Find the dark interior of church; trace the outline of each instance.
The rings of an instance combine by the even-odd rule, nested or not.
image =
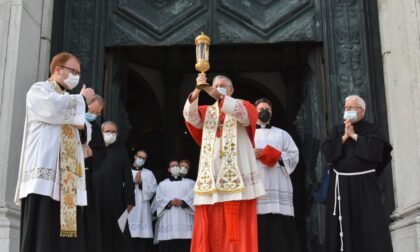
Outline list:
[[[121,100],[126,110],[128,124],[127,131],[127,144],[132,152],[137,149],[146,149],[149,157],[146,166],[154,171],[159,181],[167,176],[168,163],[170,159],[189,159],[193,163],[189,176],[194,179],[197,174],[199,148],[188,132],[183,119],[182,112],[185,101],[188,95],[195,87],[195,79],[198,73],[194,68],[195,62],[195,51],[193,46],[174,46],[166,47],[135,46],[127,47],[108,48],[108,52],[117,53],[122,60],[120,73],[122,82],[121,93]],[[312,50],[321,45],[314,43],[280,43],[276,44],[253,44],[219,45],[212,46],[210,50],[210,70],[206,73],[210,84],[214,75],[221,74],[230,77],[235,89],[233,97],[255,102],[259,98],[265,97],[272,101],[273,107],[272,125],[282,128],[291,134],[299,148],[301,148],[296,130],[295,120],[304,96],[303,87],[303,80],[305,71],[308,66],[308,55]],[[292,176],[294,192],[296,219],[301,237],[302,249],[305,243],[305,166],[301,161]],[[200,104],[212,104],[213,100],[203,91],[199,97]]]

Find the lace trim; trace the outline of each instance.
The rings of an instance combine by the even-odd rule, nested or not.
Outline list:
[[[36,168],[34,169],[26,170],[23,174],[22,180],[24,184],[25,183],[31,180],[38,179],[42,179],[51,181],[55,181],[56,174],[56,170],[55,169],[43,168]]]
[[[192,111],[185,111],[183,112],[184,118],[189,119],[186,121],[196,121],[200,120],[200,117],[198,111],[194,110]]]
[[[242,102],[238,101],[237,101],[234,108],[233,115],[237,120],[242,121],[246,120],[247,118],[247,112],[245,107]]]
[[[260,174],[256,172],[250,172],[252,173],[242,174],[241,174],[243,181],[245,185],[245,186],[249,186],[254,185],[260,182],[261,181]]]
[[[67,124],[71,124],[76,114],[78,102],[78,100],[76,96],[72,96],[66,108],[66,111],[64,117],[64,122]]]

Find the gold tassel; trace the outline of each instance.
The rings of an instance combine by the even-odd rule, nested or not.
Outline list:
[[[77,163],[76,170],[76,175],[80,177],[82,177],[82,167],[80,163]]]
[[[75,231],[70,231],[60,230],[60,237],[73,238],[77,238],[77,232]]]

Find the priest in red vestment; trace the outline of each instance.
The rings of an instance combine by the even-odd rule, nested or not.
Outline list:
[[[202,89],[217,101],[213,105],[205,106],[198,106],[199,89],[194,90],[187,99],[183,113],[188,128],[195,141],[201,146],[198,175],[194,190],[195,219],[191,247],[191,252],[212,252],[216,251],[231,252],[258,252],[257,214],[256,209],[256,198],[266,194],[259,174],[256,160],[253,150],[254,146],[253,142],[258,114],[254,106],[250,102],[230,97],[234,91],[232,83],[228,77],[220,75],[214,78],[212,86]],[[198,74],[197,83],[206,82],[205,74]]]

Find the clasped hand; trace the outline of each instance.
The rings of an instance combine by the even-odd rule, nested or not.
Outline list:
[[[350,138],[354,139],[352,140],[357,140],[357,135],[354,130],[354,128],[350,120],[348,119],[344,121],[344,133],[342,137],[342,141],[343,143],[347,141]]]

